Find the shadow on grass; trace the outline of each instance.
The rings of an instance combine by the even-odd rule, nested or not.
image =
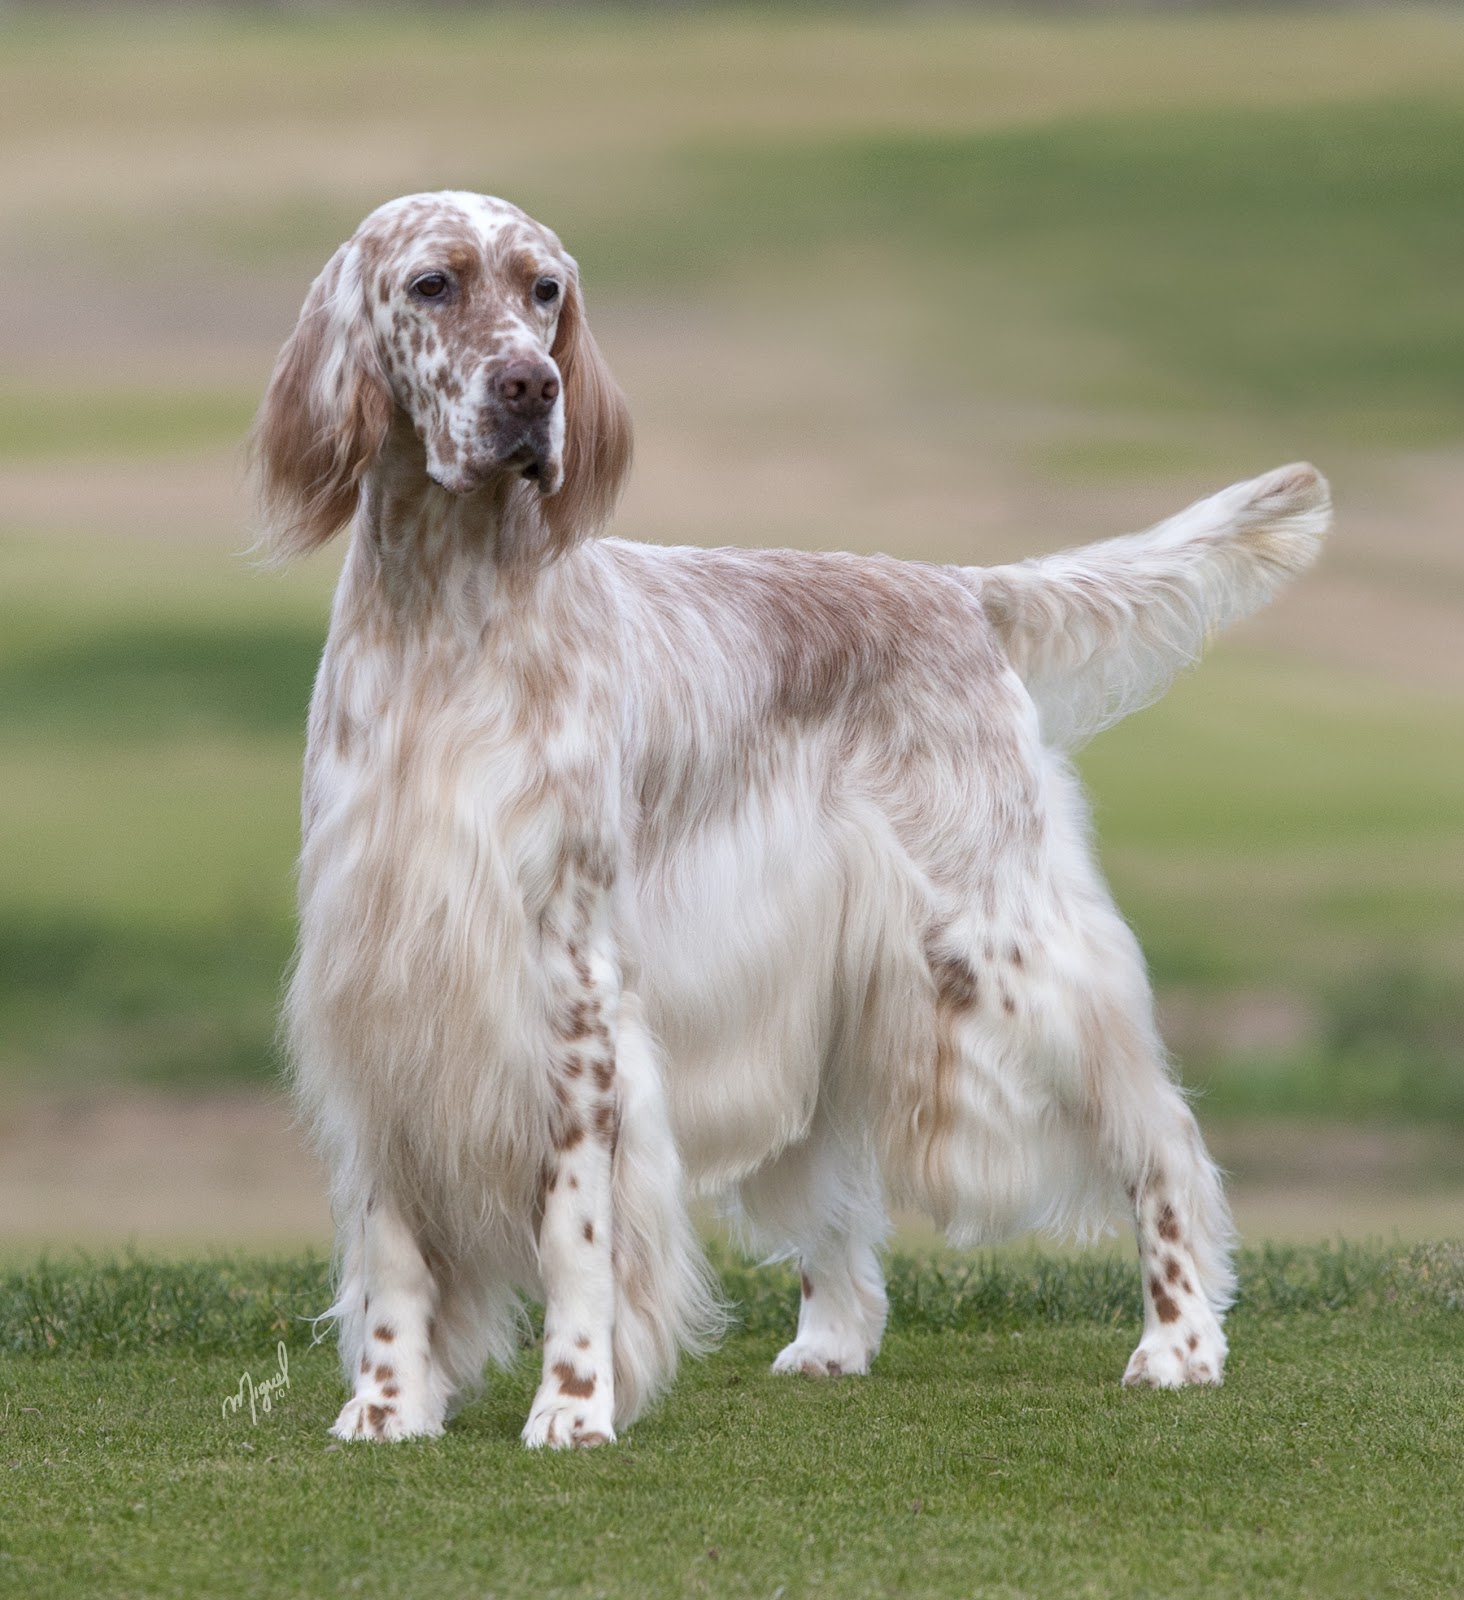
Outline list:
[[[198,734],[303,732],[311,687],[323,644],[318,627],[258,622],[245,627],[154,627],[132,624],[0,663],[0,737],[64,742],[78,739],[123,742]]]
[[[288,922],[246,911],[219,927],[166,929],[108,921],[0,915],[0,1027],[7,1041],[8,1075],[14,1085],[51,1092],[110,1087],[120,1083],[172,1088],[206,1089],[277,1082],[281,1064],[275,1045],[277,1007],[293,938]]]

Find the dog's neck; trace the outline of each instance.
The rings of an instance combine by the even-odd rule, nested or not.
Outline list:
[[[385,448],[362,480],[359,505],[352,532],[352,550],[343,579],[374,612],[384,612],[394,626],[413,632],[440,630],[446,621],[454,631],[481,636],[507,598],[521,600],[551,577],[562,557],[547,556],[536,486],[505,473],[475,492],[460,495],[441,487],[428,475],[425,449],[403,413],[395,413]]]

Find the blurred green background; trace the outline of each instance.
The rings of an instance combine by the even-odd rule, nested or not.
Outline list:
[[[1150,955],[1168,1035],[1259,1228],[1460,1231],[1464,1210],[1464,14],[1451,8],[1067,13],[885,8],[635,10],[570,8],[317,14],[108,11],[69,21],[39,7],[0,18],[0,689],[0,1210],[12,1240],[190,1231],[293,1237],[321,1226],[315,1189],[275,1099],[274,1010],[289,948],[301,730],[336,558],[267,576],[251,565],[241,439],[312,275],[367,210],[401,191],[457,186],[505,194],[554,227],[579,259],[597,332],[638,418],[638,467],[616,531],[657,541],[853,547],[939,561],[1004,559],[1145,525],[1220,484],[1307,455],[1332,476],[1340,523],[1323,564],[1170,695],[1084,752],[1106,868]]]

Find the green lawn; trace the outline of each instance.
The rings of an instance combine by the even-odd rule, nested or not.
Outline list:
[[[526,1455],[515,1441],[536,1378],[531,1352],[458,1417],[442,1441],[393,1447],[335,1446],[324,1432],[340,1400],[333,1352],[310,1344],[301,1316],[325,1303],[319,1262],[59,1263],[0,1277],[0,1342],[14,1352],[0,1371],[0,1467],[9,1472],[0,1540],[0,1592],[70,1596],[498,1595],[1161,1596],[1440,1596],[1464,1592],[1458,1509],[1464,1489],[1464,1258],[1456,1245],[1401,1252],[1352,1247],[1245,1255],[1226,1386],[1218,1392],[1125,1392],[1116,1381],[1138,1332],[1138,1280],[1126,1261],[1019,1256],[894,1263],[892,1330],[872,1376],[827,1383],[771,1378],[766,1369],[791,1320],[797,1289],[787,1274],[725,1270],[744,1323],[710,1359],[688,1365],[670,1397],[614,1446],[582,1456]],[[290,1381],[265,1415],[225,1409],[246,1371],[259,1382],[276,1371],[283,1338]]]

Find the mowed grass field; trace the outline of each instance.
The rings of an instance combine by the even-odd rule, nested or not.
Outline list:
[[[100,1270],[85,1262],[0,1276],[0,1339],[18,1355],[0,1368],[0,1468],[7,1472],[0,1592],[75,1596],[608,1596],[978,1596],[1434,1597],[1464,1593],[1457,1510],[1464,1487],[1464,1371],[1457,1356],[1464,1270],[1458,1246],[1387,1251],[1346,1247],[1246,1254],[1226,1386],[1181,1394],[1123,1390],[1117,1380],[1138,1331],[1138,1284],[1114,1262],[1023,1257],[893,1262],[893,1326],[872,1376],[820,1382],[771,1377],[766,1366],[787,1335],[798,1286],[790,1273],[725,1272],[741,1325],[720,1352],[687,1366],[670,1397],[611,1447],[571,1455],[527,1454],[516,1441],[537,1377],[531,1351],[458,1416],[440,1441],[340,1446],[325,1433],[341,1399],[333,1351],[310,1343],[306,1316],[325,1302],[325,1270],[319,1260],[230,1258],[171,1267],[139,1258]]]

